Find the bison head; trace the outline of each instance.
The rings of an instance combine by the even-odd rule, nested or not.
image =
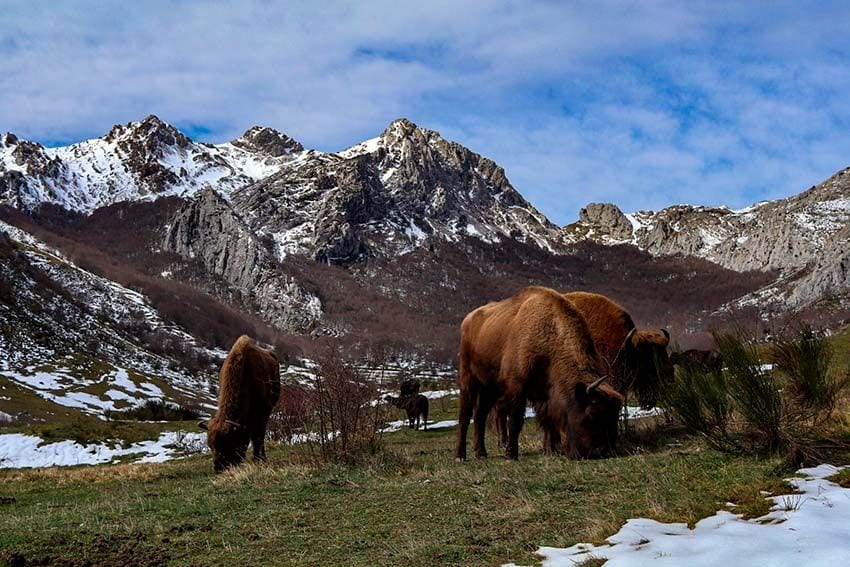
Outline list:
[[[567,413],[566,434],[566,449],[571,458],[598,458],[612,454],[616,445],[618,430],[618,421],[624,398],[609,386],[601,384],[607,377],[603,377],[590,384],[579,382],[575,383],[575,402]]]
[[[633,329],[626,340],[625,351],[625,361],[631,375],[629,378],[638,400],[642,407],[649,408],[657,404],[661,388],[665,383],[669,383],[673,376],[673,365],[667,351],[670,340],[670,335],[664,328],[659,331],[640,331]]]
[[[218,420],[214,418],[208,422],[202,421],[198,423],[199,427],[208,431],[207,442],[211,450],[215,472],[218,473],[231,466],[237,465],[244,461],[250,439],[249,431],[247,427],[231,420]]]

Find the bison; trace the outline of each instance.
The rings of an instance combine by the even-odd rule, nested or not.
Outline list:
[[[670,338],[668,331],[637,330],[631,316],[619,305],[603,295],[586,292],[570,292],[561,294],[584,316],[596,349],[602,359],[609,377],[609,385],[622,394],[634,392],[641,406],[647,408],[656,406],[662,384],[671,380],[673,375],[673,367],[667,352]],[[502,411],[496,411],[494,417],[501,446],[507,444],[507,415]],[[558,450],[548,440],[544,429],[544,445],[547,450]]]
[[[657,404],[662,385],[673,378],[673,366],[667,351],[670,341],[670,334],[664,329],[656,330],[638,330],[629,314],[619,305],[603,295],[586,292],[570,292],[562,294],[585,317],[597,351],[607,365],[611,387],[623,394],[634,392],[640,405],[647,409]]]
[[[606,377],[586,322],[577,309],[558,292],[544,287],[528,287],[509,299],[482,306],[468,314],[461,325],[460,367],[458,381],[460,390],[459,425],[455,458],[466,459],[466,437],[474,409],[474,451],[478,458],[486,457],[484,438],[487,416],[494,405],[511,418],[505,457],[518,459],[518,438],[523,424],[527,400],[533,402],[538,411],[538,420],[553,445],[561,445],[569,456],[579,458],[600,456],[612,450],[617,438],[617,422],[623,399],[621,395],[603,382]]]
[[[429,400],[425,395],[416,393],[415,394],[399,397],[387,396],[385,399],[397,407],[406,411],[410,428],[418,430],[420,425],[420,418],[423,430],[427,430],[427,424],[429,409]]]
[[[693,371],[706,371],[718,374],[722,372],[723,366],[723,356],[716,350],[706,350],[691,349],[679,352],[674,352],[671,356],[671,361],[674,366],[680,366]]]
[[[235,342],[223,364],[220,373],[218,410],[210,420],[197,423],[201,428],[209,431],[207,440],[213,456],[214,471],[219,472],[228,467],[240,464],[245,458],[249,442],[253,448],[254,461],[266,460],[264,442],[269,417],[279,398],[281,386],[278,360],[274,352],[256,346],[250,337],[243,335]]]

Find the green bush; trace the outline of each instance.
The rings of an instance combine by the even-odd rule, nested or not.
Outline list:
[[[749,426],[759,433],[765,445],[770,449],[776,449],[782,444],[784,417],[781,387],[771,370],[765,366],[753,341],[748,341],[740,332],[731,334],[715,334],[714,339],[724,362],[729,394],[735,403],[735,407]]]
[[[773,347],[773,358],[777,368],[787,379],[788,391],[798,409],[818,421],[831,415],[843,391],[848,387],[848,372],[831,372],[830,367],[833,360],[833,351],[824,333],[815,330],[808,326],[802,326],[790,335],[776,340]]]
[[[745,444],[773,451],[780,450],[790,454],[815,456],[818,446],[841,444],[836,440],[825,439],[823,424],[831,415],[850,381],[847,372],[837,374],[831,370],[832,353],[824,335],[804,326],[794,333],[776,341],[773,350],[774,366],[764,364],[759,345],[739,332],[714,335],[714,340],[725,365],[722,372],[712,372],[704,369],[682,366],[677,367],[675,382],[666,388],[663,398],[668,411],[690,431],[705,437],[712,446],[722,449],[741,449]]]
[[[666,407],[676,417],[691,431],[700,433],[715,447],[724,448],[732,443],[728,433],[732,409],[731,399],[728,394],[728,386],[724,375],[692,368],[680,367],[675,374],[675,380],[664,389],[665,394],[663,400]]]

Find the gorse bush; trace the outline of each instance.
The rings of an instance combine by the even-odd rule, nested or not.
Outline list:
[[[735,404],[735,407],[749,426],[755,430],[770,449],[778,448],[781,443],[783,425],[783,402],[779,385],[769,367],[764,364],[755,343],[746,339],[741,332],[729,334],[715,334],[714,339],[726,367],[728,391]]]
[[[673,415],[679,419],[689,430],[700,433],[715,447],[724,448],[732,443],[728,433],[729,423],[732,412],[732,401],[729,395],[725,376],[721,373],[708,372],[693,368],[682,367],[676,374],[675,379],[664,390],[663,402]]]
[[[824,439],[822,424],[829,419],[850,381],[846,372],[836,374],[831,367],[832,353],[824,335],[805,326],[792,334],[777,340],[773,349],[773,365],[765,364],[759,346],[741,333],[715,334],[714,339],[725,366],[720,373],[697,367],[678,366],[674,383],[664,389],[663,401],[670,413],[690,431],[705,437],[715,448],[739,450],[748,445],[772,451],[780,450],[795,455],[817,455],[815,439]]]
[[[782,337],[775,341],[773,348],[773,359],[777,368],[787,379],[787,388],[800,410],[811,414],[815,417],[830,417],[842,393],[848,385],[848,375],[846,371],[830,372],[834,354],[824,334],[813,329],[809,326],[802,326],[789,337]]]

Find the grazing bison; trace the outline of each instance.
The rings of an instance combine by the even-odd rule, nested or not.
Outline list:
[[[671,361],[674,366],[680,366],[689,370],[702,371],[707,371],[717,373],[722,372],[723,364],[723,356],[716,350],[706,350],[690,349],[680,352],[674,352],[671,356]]]
[[[563,294],[585,318],[597,351],[602,358],[610,377],[609,384],[616,390],[624,394],[634,392],[640,405],[646,409],[657,405],[662,385],[673,378],[673,366],[667,351],[671,335],[665,330],[637,330],[631,316],[619,305],[603,295],[586,292],[571,292]]]
[[[641,406],[647,408],[656,406],[662,384],[671,380],[673,375],[673,367],[667,352],[670,337],[666,330],[655,331],[637,330],[631,317],[622,307],[603,295],[586,292],[571,292],[562,294],[581,314],[586,322],[597,352],[602,359],[605,369],[609,376],[609,386],[624,394],[634,392]],[[494,416],[496,429],[502,446],[507,443],[507,415],[502,411],[497,411]],[[544,447],[557,451],[557,447],[551,447],[544,430]]]
[[[278,359],[273,352],[256,346],[248,336],[243,335],[235,342],[223,364],[220,373],[218,411],[208,422],[202,421],[197,425],[208,431],[208,444],[211,448],[215,472],[220,472],[227,467],[240,464],[245,458],[248,445],[252,444],[254,461],[265,460],[264,440],[269,417],[279,398],[281,388]]]
[[[387,396],[385,399],[397,407],[406,411],[410,428],[418,430],[420,425],[420,418],[423,430],[427,430],[427,424],[429,409],[429,400],[424,394],[414,394],[400,397]]]
[[[466,316],[461,327],[459,423],[456,456],[460,460],[466,459],[466,438],[473,408],[475,412],[474,447],[476,457],[486,457],[484,438],[487,416],[494,405],[511,418],[505,456],[511,459],[518,458],[518,438],[523,424],[527,400],[533,402],[538,411],[537,418],[552,445],[562,445],[568,455],[577,458],[601,456],[613,449],[617,435],[617,421],[623,397],[603,382],[605,378],[602,363],[597,354],[585,320],[572,304],[554,290],[540,287],[528,287],[509,299],[481,306]]]

